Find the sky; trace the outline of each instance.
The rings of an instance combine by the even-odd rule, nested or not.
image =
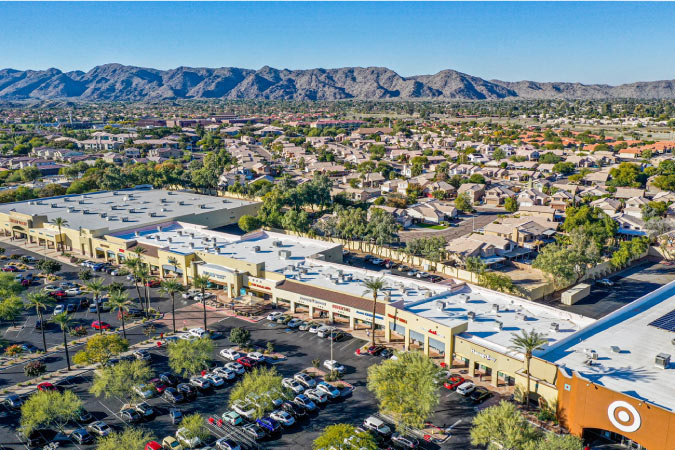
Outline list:
[[[0,68],[81,70],[86,71],[99,64],[114,63],[166,69],[182,66],[205,67],[229,66],[258,69],[266,65],[282,69],[333,68],[351,66],[385,66],[402,75],[433,74],[445,69],[452,69],[487,79],[582,82],[615,84],[675,78],[675,3],[406,3],[402,2],[348,3],[159,3],[4,3],[0,5]]]

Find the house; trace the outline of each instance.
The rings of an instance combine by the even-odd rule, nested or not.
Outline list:
[[[643,207],[647,206],[649,200],[644,197],[634,197],[626,200],[623,212],[625,214],[633,216],[633,217],[642,218],[642,213]]]
[[[116,164],[121,165],[124,161],[124,157],[118,153],[110,152],[108,152],[104,154],[102,159],[106,162],[112,164]]]
[[[473,205],[480,204],[485,194],[485,187],[483,184],[471,183],[465,183],[460,186],[457,191],[457,195],[467,194]]]
[[[501,186],[496,186],[489,189],[485,192],[485,203],[490,206],[502,206],[507,198],[515,198],[516,194],[509,189]]]
[[[384,183],[385,179],[381,173],[377,172],[371,173],[366,173],[363,178],[361,183],[363,187],[379,187]]]
[[[423,193],[428,196],[433,196],[434,192],[438,191],[442,192],[445,199],[452,198],[455,196],[456,190],[454,186],[444,181],[435,181],[430,183],[429,183],[424,186]]]
[[[131,147],[130,148],[126,148],[122,150],[121,154],[125,156],[123,157],[130,158],[137,158],[141,157],[141,150],[137,148]]]
[[[464,263],[468,257],[478,257],[488,266],[504,261],[507,257],[516,247],[515,243],[509,239],[491,235],[471,234],[449,241],[445,248],[450,252],[450,257],[460,263]]]
[[[538,190],[534,189],[527,189],[520,192],[517,197],[517,200],[520,207],[525,207],[530,206],[541,205],[548,204],[549,196]]]
[[[598,208],[606,214],[610,216],[614,216],[621,208],[621,202],[613,198],[600,198],[593,201],[589,204],[593,207]]]
[[[565,211],[569,205],[574,203],[576,199],[576,195],[564,190],[560,190],[551,195],[549,205],[556,210],[561,211]]]
[[[438,224],[442,222],[457,217],[457,209],[453,206],[436,201],[430,201],[432,202],[419,203],[408,208],[406,210],[407,215],[416,221],[431,224]]]
[[[538,247],[540,244],[550,240],[555,235],[558,225],[556,222],[552,222],[543,217],[514,217],[512,218],[505,218],[498,222],[494,222],[489,224],[484,227],[484,234],[498,236],[510,239],[520,246],[529,248]]]
[[[381,205],[371,206],[370,209],[377,208],[381,209],[386,212],[390,213],[394,217],[395,221],[399,224],[404,228],[410,227],[413,223],[412,218],[407,214],[407,210],[405,209],[398,208]]]
[[[148,157],[156,157],[169,159],[173,158],[177,159],[183,157],[183,151],[179,149],[170,147],[163,147],[159,148],[153,148],[148,151]]]
[[[522,217],[531,216],[542,217],[549,221],[554,221],[556,216],[556,210],[550,206],[540,205],[531,205],[529,206],[520,206],[518,211],[518,215]]]
[[[621,213],[614,216],[613,218],[618,224],[618,233],[629,236],[646,236],[647,234],[646,230],[645,223],[642,219],[628,214],[621,214]]]
[[[640,188],[617,187],[613,197],[619,199],[629,199],[635,197],[645,197],[645,190]]]

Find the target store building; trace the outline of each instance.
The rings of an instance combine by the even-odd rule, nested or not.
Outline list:
[[[675,366],[670,357],[675,354],[675,282],[672,282],[624,307],[553,345],[540,357],[558,365],[559,372],[555,382],[558,392],[558,409],[561,422],[573,433],[583,437],[588,442],[621,444],[627,448],[657,450],[675,450]]]

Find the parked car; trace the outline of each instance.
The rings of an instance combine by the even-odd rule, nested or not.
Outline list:
[[[145,445],[144,450],[161,450],[162,448],[161,444],[155,441],[150,441]]]
[[[256,412],[255,406],[249,401],[237,400],[232,405],[232,409],[236,412],[242,416],[247,418],[249,420],[253,418]]]
[[[363,425],[365,429],[374,431],[380,435],[384,437],[389,437],[392,433],[391,428],[380,419],[373,416],[371,416],[364,420]]]
[[[464,378],[459,375],[455,374],[453,374],[449,377],[448,377],[444,383],[444,387],[451,390],[455,389],[466,381]]]
[[[237,373],[225,367],[219,367],[212,370],[212,373],[219,376],[220,377],[224,380],[226,380],[230,381],[235,379],[237,375]]]
[[[379,265],[384,265],[384,260],[379,258],[373,258],[371,261],[372,264],[380,266]]]
[[[172,422],[172,424],[176,425],[181,423],[183,419],[184,416],[181,410],[176,408],[171,408],[169,411],[169,416]]]
[[[336,360],[326,360],[322,363],[324,367],[331,371],[336,371],[339,373],[344,373],[346,369],[343,365],[339,364]]]
[[[322,325],[315,323],[314,323],[310,325],[307,330],[308,331],[311,333],[317,333],[318,331],[322,326]]]
[[[190,401],[194,400],[197,396],[197,389],[190,384],[186,383],[179,383],[176,389],[181,394],[182,394],[186,401]]]
[[[38,391],[55,391],[57,390],[55,386],[52,383],[48,382],[41,382],[43,383],[39,383],[37,386]]]
[[[309,329],[313,324],[312,322],[303,321],[298,327],[298,330],[303,331],[308,331]]]
[[[172,436],[168,436],[163,439],[162,444],[162,448],[163,448],[167,450],[183,450],[183,447],[177,439]]]
[[[161,284],[160,280],[158,279],[149,279],[145,284],[146,287],[155,288],[160,286]]]
[[[298,405],[304,408],[308,411],[314,411],[317,407],[315,403],[308,397],[304,394],[299,394],[294,398],[293,402]]]
[[[245,367],[241,364],[237,362],[229,362],[231,363],[226,363],[224,366],[225,368],[233,371],[237,374],[239,375],[243,375],[246,371]]]
[[[101,421],[97,421],[87,426],[87,430],[100,437],[108,436],[112,431],[112,430],[105,422]]]
[[[216,388],[221,387],[225,384],[225,383],[224,379],[217,374],[213,373],[209,373],[204,376],[204,379],[207,380],[210,385]]]
[[[186,299],[190,299],[199,294],[200,294],[201,291],[198,289],[191,289],[183,293],[182,294],[182,298]]]
[[[73,287],[65,290],[66,295],[69,296],[76,296],[81,295],[82,291],[77,287]]]
[[[316,382],[313,377],[312,377],[307,374],[303,373],[298,373],[293,376],[293,379],[297,381],[299,383],[306,388],[312,388],[316,386]]]
[[[80,445],[85,445],[93,443],[94,437],[84,428],[79,428],[70,433],[70,439]]]
[[[283,316],[283,314],[282,312],[274,311],[276,312],[271,312],[271,313],[267,315],[266,319],[272,321],[276,321],[279,317]]]
[[[423,278],[421,279],[427,278],[431,275],[430,274],[426,272],[417,272],[416,277],[419,278]]]
[[[146,402],[142,402],[142,403],[136,405],[134,408],[141,416],[146,418],[154,415],[154,411],[152,407]]]
[[[293,318],[287,323],[287,327],[292,329],[295,328],[299,327],[302,322],[302,320],[297,318]]]
[[[76,411],[76,415],[75,416],[77,421],[81,423],[88,423],[92,421],[93,417],[91,413],[90,413],[85,409],[81,407]]]
[[[281,426],[278,422],[273,419],[269,417],[263,417],[256,420],[256,424],[260,426],[267,434],[272,435],[277,433],[281,431]]]
[[[151,398],[155,395],[156,391],[153,386],[152,386],[148,384],[141,384],[137,385],[132,388],[134,392],[142,398],[145,399]]]
[[[614,285],[614,282],[607,278],[604,278],[602,279],[597,280],[598,285],[599,284],[608,287],[610,287]]]
[[[193,328],[188,331],[188,333],[198,338],[200,338],[205,337],[208,333],[207,331],[202,328],[198,327],[197,328]]]
[[[178,389],[171,387],[167,387],[162,395],[164,399],[173,404],[176,404],[181,402],[185,399],[184,398],[183,394],[177,390]]]
[[[223,438],[218,439],[215,444],[216,448],[219,450],[241,450],[241,446],[231,439],[227,437],[223,437]]]
[[[293,393],[298,394],[302,393],[305,389],[298,381],[292,378],[285,378],[283,379],[282,380],[282,386],[286,388],[291,390]]]
[[[248,436],[257,441],[265,437],[265,433],[256,423],[250,423],[252,424],[247,424],[242,427],[242,431]]]
[[[229,410],[222,414],[222,417],[221,415],[223,421],[230,424],[230,425],[235,426],[241,425],[244,423],[244,419],[240,414],[233,410]]]
[[[330,327],[323,325],[325,326],[321,326],[317,331],[317,336],[323,338],[327,337],[330,333],[332,329],[332,327]]]
[[[178,429],[175,434],[176,439],[184,446],[191,449],[199,446],[202,442],[200,438],[192,435],[189,429],[183,427]]]
[[[265,361],[265,357],[262,353],[258,352],[249,352],[246,356],[251,359],[259,363]]]
[[[201,390],[207,390],[211,388],[211,384],[210,383],[206,378],[199,376],[194,376],[189,379],[190,384],[195,387]]]
[[[243,366],[244,368],[248,370],[252,370],[257,364],[257,362],[249,357],[243,356],[244,357],[237,358],[236,362]]]
[[[160,373],[159,378],[165,385],[170,386],[175,386],[178,384],[178,380],[175,375],[174,375],[170,373]]]
[[[337,342],[344,340],[347,336],[347,334],[340,330],[333,330],[330,334],[328,338],[332,341]]]
[[[469,395],[470,400],[475,404],[479,404],[485,401],[493,396],[493,393],[486,388],[482,386],[477,386]]]
[[[53,315],[55,316],[64,312],[65,312],[65,305],[61,304],[57,304],[54,309],[53,311]]]
[[[237,359],[242,356],[242,354],[232,348],[225,348],[227,349],[222,349],[219,353],[222,358],[233,361]]]
[[[97,330],[103,329],[101,330],[107,330],[111,328],[110,324],[107,323],[103,321],[93,321],[92,324],[92,328],[93,328]]]
[[[340,397],[340,390],[336,387],[324,381],[322,381],[317,384],[316,390],[323,392],[328,395],[331,399],[334,399]]]
[[[124,408],[126,409],[122,409],[119,413],[120,418],[125,422],[130,423],[136,423],[140,421],[141,419],[141,415],[136,411],[132,408]]]
[[[316,403],[321,405],[322,404],[326,403],[328,400],[328,395],[323,391],[316,389],[307,389],[304,393],[309,399]]]
[[[404,434],[400,433],[393,433],[391,437],[391,442],[399,448],[406,449],[416,449],[419,445],[419,441],[415,438],[409,435]]]
[[[16,409],[14,410],[20,409],[24,402],[23,401],[18,395],[14,394],[10,394],[3,400],[3,404],[9,408],[12,409]]]
[[[141,360],[151,360],[151,355],[148,351],[144,349],[136,350],[133,354],[136,359]]]
[[[297,419],[299,419],[307,416],[307,410],[303,407],[293,402],[289,401],[284,401],[280,406],[281,409],[286,411],[292,415]]]
[[[475,388],[476,387],[474,383],[469,381],[466,381],[460,385],[456,388],[456,392],[460,394],[461,395],[466,396],[470,394]]]
[[[285,427],[289,427],[295,424],[295,418],[288,412],[284,410],[275,410],[270,414],[270,418],[276,421]]]

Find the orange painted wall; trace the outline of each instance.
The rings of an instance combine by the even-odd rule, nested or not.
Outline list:
[[[581,436],[585,428],[595,428],[616,432],[636,442],[650,450],[670,450],[675,449],[675,413],[592,383],[581,378],[575,374],[570,377],[562,368],[556,381],[559,394],[558,403],[558,410],[561,423],[575,435]],[[619,404],[614,403],[622,401],[633,407],[638,414],[640,422],[639,428],[634,431],[627,431],[617,428],[610,420],[608,410],[612,404],[619,405],[614,411],[614,416],[619,425],[629,427],[634,424],[633,412]],[[621,417],[629,419],[622,421]]]

